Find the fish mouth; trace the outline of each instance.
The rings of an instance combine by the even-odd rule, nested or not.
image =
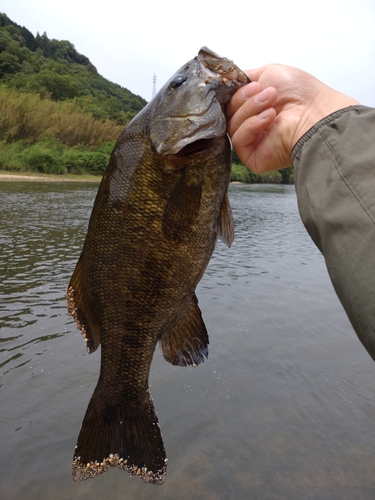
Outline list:
[[[228,92],[228,88],[233,87],[234,92],[240,87],[250,82],[250,80],[247,76],[232,60],[218,56],[218,55],[206,47],[202,47],[199,51],[197,58],[205,69],[205,74],[207,74],[207,79],[212,80],[218,80],[219,82],[227,87],[226,93],[226,100],[229,102],[232,92]],[[226,102],[219,101],[223,104]]]

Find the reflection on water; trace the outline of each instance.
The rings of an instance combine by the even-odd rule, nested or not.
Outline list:
[[[289,186],[232,186],[230,194],[236,225],[236,240],[230,251],[220,242],[198,289],[198,298],[210,336],[210,359],[196,369],[173,368],[156,351],[151,374],[151,390],[160,419],[169,461],[167,480],[163,486],[146,485],[115,468],[92,480],[74,485],[71,479],[71,460],[82,419],[98,375],[100,353],[87,355],[80,334],[66,312],[65,288],[80,252],[97,185],[65,183],[56,184],[5,182],[0,184],[0,278],[0,382],[1,416],[0,496],[5,499],[104,499],[108,497],[132,499],[304,499],[375,499],[375,440],[374,365],[356,338],[332,290],[321,256],[307,236],[298,216],[294,188]]]

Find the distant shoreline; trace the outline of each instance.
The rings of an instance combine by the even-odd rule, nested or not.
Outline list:
[[[27,173],[29,174],[10,173],[0,172],[0,181],[28,181],[57,182],[95,182],[99,183],[101,180],[101,176],[79,175],[71,175],[67,176],[62,175],[44,174],[46,175]],[[244,184],[238,181],[234,181],[230,184]]]
[[[0,181],[24,181],[61,182],[94,182],[98,183],[102,180],[100,176],[86,175],[57,175],[49,174],[41,175],[43,174],[21,173],[0,172]]]

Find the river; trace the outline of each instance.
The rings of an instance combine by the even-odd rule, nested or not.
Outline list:
[[[160,421],[169,462],[166,482],[161,486],[148,485],[115,468],[96,478],[75,485],[71,477],[71,462],[80,426],[99,373],[100,350],[88,356],[81,335],[66,310],[65,289],[81,250],[97,185],[81,183],[4,182],[0,182],[0,325],[1,329],[0,360],[0,499],[5,500],[106,500],[110,498],[133,500],[282,500],[373,500],[375,496],[375,365],[356,337],[331,286],[322,256],[309,238],[299,218],[294,187],[274,185],[231,185],[230,195],[236,226],[236,239],[230,250],[220,241],[196,293],[210,337],[210,359],[196,368],[172,367],[156,349],[151,371],[150,388]]]

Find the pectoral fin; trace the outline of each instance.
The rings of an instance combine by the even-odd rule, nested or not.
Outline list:
[[[172,330],[164,335],[160,340],[160,344],[163,355],[166,360],[174,365],[185,366],[195,366],[204,361],[204,356],[208,359],[208,347],[209,341],[206,328],[202,318],[201,312],[198,306],[198,301],[195,295],[195,293],[182,321],[175,326]]]
[[[91,294],[89,292],[87,283],[84,276],[84,256],[82,254],[77,264],[67,289],[68,312],[73,317],[76,322],[78,327],[82,332],[84,339],[87,344],[87,351],[90,353],[94,352],[98,347],[100,343],[100,331],[99,324],[97,320],[94,307],[92,304]]]
[[[202,179],[192,183],[186,170],[177,182],[170,195],[165,207],[162,223],[162,228],[163,232],[166,236],[178,239],[182,232],[188,232],[190,227],[194,224],[199,213],[200,205],[202,194]]]
[[[228,194],[226,194],[223,201],[220,212],[218,230],[218,237],[229,247],[231,246],[234,240],[234,224],[232,212],[230,204],[228,197]]]

